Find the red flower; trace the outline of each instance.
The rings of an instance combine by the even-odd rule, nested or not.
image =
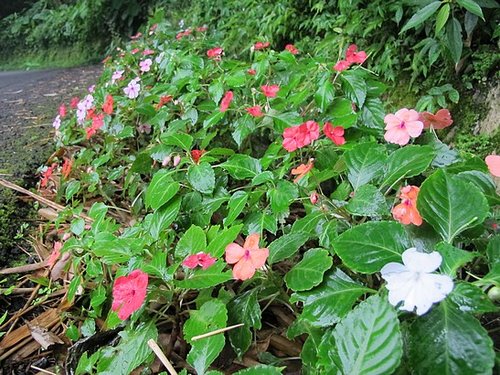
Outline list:
[[[72,169],[73,161],[72,159],[64,158],[64,162],[62,168],[62,176],[66,179],[67,179]]]
[[[138,48],[136,48],[130,51],[132,52],[130,53],[135,54],[141,50]]]
[[[111,115],[113,111],[113,107],[114,101],[112,95],[107,95],[105,99],[105,101],[102,107],[102,109],[106,114]]]
[[[202,269],[206,269],[212,265],[216,262],[216,258],[213,257],[203,252],[199,252],[199,253],[192,255],[188,256],[182,263],[182,265],[188,268],[192,269],[197,267],[201,265]]]
[[[220,106],[220,110],[221,112],[225,112],[228,108],[233,98],[233,93],[232,91],[228,91],[225,95],[221,101]]]
[[[193,32],[189,29],[187,29],[187,30],[180,32],[176,35],[176,39],[179,40],[185,36],[188,36]]]
[[[201,32],[205,32],[209,29],[208,28],[207,26],[201,26],[203,27],[198,27],[197,26],[196,31]]]
[[[160,99],[159,103],[156,106],[156,110],[158,110],[167,103],[171,101],[173,98],[173,96],[171,95],[167,95],[165,96],[161,96]]]
[[[256,70],[254,69],[248,69],[247,72],[249,75],[256,75]]]
[[[142,36],[142,34],[143,33],[139,32],[138,33],[130,37],[131,40],[136,40]]]
[[[292,44],[288,44],[285,46],[285,50],[286,50],[293,54],[294,55],[298,54],[299,52],[299,50]]]
[[[270,46],[270,42],[258,42],[254,44],[254,49],[257,50],[261,50],[266,48]]]
[[[145,49],[142,53],[142,55],[147,56],[151,55],[155,53],[155,51],[150,49]]]
[[[319,199],[319,196],[316,191],[313,191],[310,195],[310,200],[311,204],[315,205]]]
[[[315,140],[319,137],[319,126],[316,122],[312,121],[308,121],[298,126],[286,128],[284,131],[283,136],[284,137],[283,146],[287,151],[291,152],[297,149],[309,144]]]
[[[59,110],[59,114],[61,117],[61,118],[65,117],[67,113],[65,104],[64,103],[60,105]]]
[[[420,121],[424,123],[424,128],[430,128],[431,126],[435,129],[443,129],[454,124],[450,114],[449,110],[445,109],[440,109],[434,114],[428,112],[424,112],[420,113]]]
[[[221,47],[217,47],[215,48],[209,49],[206,53],[208,57],[217,61],[220,61],[223,50]]]
[[[86,116],[86,120],[89,120],[94,118],[95,114],[95,108],[91,108],[87,110]]]
[[[266,97],[275,98],[279,90],[280,89],[278,85],[264,85],[260,87],[263,93]]]
[[[256,117],[261,117],[265,114],[263,114],[260,106],[258,105],[252,107],[246,108],[246,110],[251,116]]]
[[[73,97],[70,102],[70,106],[72,109],[76,109],[79,102],[80,101],[78,97]]]
[[[349,68],[351,64],[347,61],[345,60],[341,60],[337,62],[333,68],[335,70],[339,72],[343,71]]]
[[[104,114],[94,115],[93,113],[92,120],[92,125],[89,127],[85,129],[86,133],[86,138],[87,140],[91,138],[97,131],[99,129],[104,125]]]
[[[196,149],[191,151],[191,156],[193,160],[196,164],[198,164],[200,159],[202,156],[206,151],[204,150],[198,150]]]
[[[327,122],[325,122],[323,130],[324,134],[329,138],[337,145],[341,145],[345,144],[344,132],[344,128],[342,126],[338,126],[334,127],[331,123]]]
[[[126,320],[136,311],[140,308],[144,301],[146,296],[148,283],[148,274],[147,274],[140,270],[134,270],[127,276],[118,277],[115,281],[112,292],[113,296],[112,310],[118,312],[118,317],[122,320]]]
[[[40,187],[47,187],[49,180],[53,173],[55,168],[57,167],[57,163],[53,163],[50,167],[46,167],[48,168],[43,172],[42,173],[40,185]]]
[[[361,51],[357,52],[357,47],[354,43],[347,48],[346,55],[346,59],[348,63],[352,63],[363,64],[367,57],[367,55],[365,51]]]

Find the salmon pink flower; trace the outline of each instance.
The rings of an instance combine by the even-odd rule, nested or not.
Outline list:
[[[124,72],[124,70],[116,70],[112,75],[112,79],[111,81],[113,85],[117,80],[121,80]]]
[[[394,143],[404,147],[409,141],[410,137],[414,138],[419,136],[422,132],[424,124],[419,119],[419,114],[415,110],[403,108],[399,110],[394,114],[389,114],[385,116],[384,121],[386,125],[385,129],[386,131],[384,137],[387,142]]]
[[[249,75],[256,75],[256,70],[254,69],[248,69],[247,72]]]
[[[127,276],[118,277],[115,281],[112,293],[113,297],[112,310],[118,313],[118,317],[122,320],[126,320],[136,311],[141,307],[146,297],[148,283],[149,279],[147,274],[138,269],[133,271]]]
[[[423,221],[421,217],[417,208],[417,199],[419,191],[419,187],[409,185],[402,188],[400,193],[401,203],[395,206],[392,210],[392,212],[394,219],[405,225],[413,224],[417,226],[421,225]]]
[[[500,156],[498,155],[488,155],[485,159],[488,169],[491,174],[496,177],[500,177]]]
[[[68,178],[71,172],[73,163],[73,160],[68,158],[64,158],[64,162],[62,166],[62,170],[61,172],[62,176],[66,179]]]
[[[202,252],[198,252],[197,254],[191,255],[185,258],[185,259],[182,263],[182,265],[190,269],[194,269],[198,266],[202,267],[202,269],[206,269],[208,268],[216,262],[216,258],[213,257],[209,254]]]
[[[59,110],[59,114],[61,118],[64,118],[65,117],[67,113],[65,104],[64,103],[60,105]]]
[[[299,50],[292,44],[288,44],[285,46],[285,50],[286,50],[293,54],[294,55],[298,54],[299,52]]]
[[[140,78],[136,78],[132,80],[131,80],[127,86],[123,89],[124,93],[129,97],[127,98],[133,99],[137,98],[139,95],[140,88],[140,84],[138,83],[139,79]]]
[[[361,51],[357,52],[357,47],[355,44],[351,44],[347,49],[346,54],[346,59],[348,63],[352,63],[363,64],[367,57],[367,55],[365,51]]]
[[[228,109],[231,102],[233,98],[233,92],[231,91],[226,92],[226,93],[221,101],[220,106],[220,112],[224,112]]]
[[[142,35],[141,31],[140,33],[139,31],[138,33],[130,37],[131,40],[135,40],[139,39]]]
[[[260,106],[258,105],[252,107],[246,108],[246,110],[251,116],[256,117],[261,117],[265,114],[263,114]]]
[[[156,30],[158,26],[157,22],[156,24],[153,24],[150,28],[149,30],[150,34],[154,33],[155,29]]]
[[[206,53],[208,57],[217,61],[220,61],[223,50],[221,47],[217,47],[215,48],[209,49]]]
[[[420,117],[419,120],[424,123],[424,128],[427,129],[431,127],[431,126],[435,129],[442,129],[452,125],[453,123],[449,110],[445,109],[440,109],[434,114],[428,112],[424,112],[420,113]]]
[[[152,64],[152,60],[150,58],[146,58],[148,59],[143,60],[139,63],[141,72],[149,72]]]
[[[344,132],[344,128],[342,126],[338,126],[334,127],[333,126],[330,122],[325,122],[323,129],[324,134],[329,138],[337,145],[341,145],[345,144]]]
[[[106,64],[107,62],[111,60],[111,56],[108,56],[104,58],[101,62],[102,64]]]
[[[256,42],[254,45],[254,49],[257,50],[262,50],[270,46],[270,42]]]
[[[192,158],[194,162],[194,163],[198,164],[200,159],[202,156],[206,151],[204,150],[199,150],[195,149],[190,152]]]
[[[105,99],[105,101],[102,107],[102,109],[106,114],[111,115],[113,111],[113,107],[114,101],[113,96],[108,94]]]
[[[348,61],[344,60],[340,60],[334,65],[333,69],[338,72],[341,72],[348,69],[349,68],[351,64]]]
[[[314,164],[314,159],[311,158],[308,162],[307,164],[302,164],[292,170],[291,173],[292,175],[296,176],[293,182],[297,183],[313,168]]]
[[[209,29],[208,28],[207,26],[200,26],[202,27],[198,27],[197,26],[196,31],[201,32],[205,32]]]
[[[145,49],[142,53],[143,56],[147,56],[152,55],[156,52],[155,51],[150,49]]]
[[[47,260],[47,266],[50,268],[52,268],[55,264],[57,260],[60,256],[61,254],[61,250],[63,246],[62,242],[56,241],[55,243],[54,241],[53,249],[48,259]]]
[[[49,167],[46,167],[42,173],[40,184],[40,187],[45,188],[43,187],[47,187],[49,181],[57,165],[58,164],[54,163]]]
[[[253,233],[247,237],[243,246],[243,247],[236,243],[232,243],[227,246],[225,250],[227,264],[235,264],[233,268],[233,278],[240,280],[246,280],[251,278],[255,273],[256,269],[263,267],[269,255],[269,250],[266,248],[259,248],[259,239],[260,237],[258,233]]]
[[[79,102],[80,101],[78,97],[73,97],[70,101],[70,106],[72,109],[76,109]]]
[[[61,124],[61,120],[60,115],[57,115],[54,120],[52,125],[56,129],[54,130],[59,130]]]
[[[283,146],[287,151],[291,152],[310,144],[313,141],[319,138],[319,126],[316,122],[312,121],[308,121],[298,126],[290,127],[285,129],[283,135],[284,139]]]
[[[159,103],[156,106],[156,110],[158,110],[173,99],[173,96],[169,95],[165,95],[167,96],[161,96],[160,99]]]
[[[134,54],[138,53],[140,50],[139,48],[133,48],[135,49],[131,50],[131,53]]]
[[[310,195],[310,200],[311,204],[315,205],[318,201],[319,200],[319,196],[316,191],[313,191]]]
[[[276,97],[277,94],[279,90],[280,89],[278,85],[265,85],[261,86],[262,93],[267,97],[272,98]]]

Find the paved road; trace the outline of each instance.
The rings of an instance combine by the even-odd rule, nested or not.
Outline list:
[[[42,81],[50,80],[58,75],[62,71],[57,69],[49,69],[51,70],[27,71],[16,71],[0,72],[0,90],[15,91],[11,89],[22,88],[31,83]]]

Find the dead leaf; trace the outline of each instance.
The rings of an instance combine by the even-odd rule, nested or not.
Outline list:
[[[40,326],[32,325],[28,325],[28,327],[34,340],[38,342],[44,350],[55,344],[64,344],[64,342],[54,333]]]

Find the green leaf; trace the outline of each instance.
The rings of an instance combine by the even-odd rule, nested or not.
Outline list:
[[[437,11],[441,4],[441,1],[434,1],[429,4],[421,9],[411,17],[409,21],[405,25],[402,29],[400,33],[402,33],[412,28],[416,28],[424,22]]]
[[[224,116],[225,112],[220,112],[217,108],[217,110],[207,117],[203,123],[203,128],[205,129],[210,128],[217,124]]]
[[[495,359],[492,341],[487,332],[476,318],[466,312],[462,312],[451,303],[446,300],[435,307],[427,314],[416,319],[409,328],[406,337],[408,365],[412,374],[419,375],[449,374],[458,375],[483,374],[491,374]]]
[[[352,149],[345,153],[345,159],[348,170],[347,176],[354,190],[357,190],[359,187],[368,183],[378,176],[384,167],[387,157],[385,154],[385,148],[381,145],[373,143],[363,143],[357,145]]]
[[[469,11],[471,13],[479,17],[484,20],[484,16],[481,7],[473,0],[457,0],[457,3],[462,7]]]
[[[309,239],[309,234],[300,232],[298,233],[294,233],[286,234],[280,237],[274,241],[268,246],[269,252],[268,263],[272,264],[282,260],[290,257],[296,253],[303,244]]]
[[[234,222],[243,210],[248,200],[248,193],[241,191],[236,191],[231,197],[228,203],[229,212],[224,220],[224,225],[227,226]]]
[[[361,216],[371,216],[380,217],[389,213],[385,198],[379,190],[375,186],[367,184],[360,187],[356,192],[354,196],[345,207],[350,214]]]
[[[355,102],[357,106],[361,108],[364,104],[366,98],[367,90],[367,86],[365,81],[357,72],[351,71],[346,71],[340,76],[343,82],[342,85],[347,95],[351,101]]]
[[[232,271],[227,271],[223,272],[226,265],[223,261],[219,261],[204,270],[202,269],[197,269],[190,275],[185,280],[176,281],[176,285],[182,288],[187,289],[202,289],[212,287],[228,281],[232,279]]]
[[[332,83],[326,78],[320,86],[315,94],[314,98],[317,105],[320,108],[321,112],[325,112],[328,107],[333,101],[335,92],[334,93],[334,88]]]
[[[446,45],[450,52],[452,58],[455,64],[459,63],[462,53],[463,46],[462,35],[462,29],[460,23],[457,19],[453,17],[453,18],[448,21],[446,29],[447,44]]]
[[[169,171],[165,170],[161,170],[154,174],[153,178],[146,191],[145,204],[155,210],[156,210],[175,196],[175,194],[179,191],[180,185],[178,182],[173,181]]]
[[[447,3],[442,6],[437,15],[436,20],[435,31],[436,35],[439,34],[439,33],[446,23],[449,17],[450,11],[450,5]]]
[[[499,311],[499,309],[480,288],[472,284],[465,282],[461,282],[456,284],[453,290],[448,297],[450,301],[454,303],[461,312],[468,312],[472,314],[480,314]]]
[[[442,272],[454,278],[456,275],[457,270],[467,263],[473,260],[478,254],[476,253],[467,251],[457,248],[450,244],[445,242],[441,242],[436,245],[435,250],[439,252],[443,259],[440,268]]]
[[[288,181],[281,180],[277,183],[276,187],[268,191],[268,195],[273,213],[277,215],[288,212],[289,205],[298,197],[298,189],[296,185]]]
[[[382,297],[375,295],[362,302],[343,319],[329,334],[333,335],[335,347],[328,345],[328,341],[323,341],[320,345],[320,353],[328,353],[328,357],[340,370],[342,374],[358,375],[362,374],[379,375],[391,374],[399,366],[403,351],[403,344],[397,314],[393,307]],[[326,343],[327,347],[321,349]]]
[[[286,368],[284,367],[277,367],[266,365],[259,365],[251,367],[241,370],[233,374],[236,375],[281,375],[283,370]]]
[[[162,207],[154,212],[151,216],[149,231],[152,237],[156,240],[158,240],[161,232],[165,231],[173,222],[176,219],[180,209],[181,203],[181,199],[178,197],[170,201],[167,205]]]
[[[247,155],[239,154],[235,154],[224,163],[220,166],[225,169],[232,177],[236,179],[241,180],[248,178],[253,178],[262,172],[262,167],[259,160],[254,158]]]
[[[318,228],[321,221],[326,219],[325,213],[321,211],[316,211],[308,214],[302,218],[295,221],[292,226],[291,233],[303,232],[314,236],[318,234],[317,231],[320,231],[320,233],[323,233],[322,228]]]
[[[77,218],[72,221],[71,224],[70,228],[71,232],[77,236],[79,236],[84,232],[85,228],[85,222],[83,218]]]
[[[456,175],[461,179],[471,183],[478,187],[483,193],[487,199],[490,205],[495,205],[500,204],[500,197],[496,191],[496,186],[490,174],[485,173],[477,170],[470,170],[468,171],[461,172]]]
[[[187,134],[183,133],[177,133],[173,134],[162,134],[161,138],[161,142],[166,145],[173,146],[177,146],[184,150],[184,151],[188,152],[192,149],[191,148],[193,141],[193,137]]]
[[[488,214],[489,207],[485,197],[477,187],[454,176],[451,176],[442,170],[438,170],[424,181],[420,189],[417,202],[417,208],[422,217],[441,235],[443,239],[449,243],[460,233],[468,228],[482,223]]]
[[[188,256],[200,252],[205,252],[207,246],[206,243],[206,237],[205,233],[202,228],[195,225],[192,225],[183,235],[178,242],[176,246],[175,253],[177,259],[183,259]]]
[[[488,263],[490,267],[490,269],[495,265],[500,263],[500,235],[498,234],[496,235],[490,239],[487,247],[487,251]]]
[[[383,182],[381,185],[381,189],[390,187],[402,179],[415,176],[423,172],[428,168],[434,157],[435,153],[431,146],[408,145],[393,152],[387,160]]]
[[[405,230],[401,224],[391,221],[381,221],[377,222],[368,222],[354,227],[346,231],[334,240],[333,247],[338,256],[341,258],[344,264],[354,271],[362,273],[372,273],[379,272],[383,266],[390,262],[401,262],[401,254],[407,249],[412,247]]]
[[[290,303],[302,302],[303,306],[303,311],[299,318],[301,321],[305,321],[315,327],[326,327],[339,322],[351,309],[353,305],[362,294],[372,292],[372,290],[354,281],[339,269],[335,269],[330,271],[326,274],[322,283],[318,286],[308,291],[298,292],[291,295]]]
[[[209,244],[207,248],[207,253],[208,253],[215,257],[220,257],[224,254],[226,246],[234,241],[237,237],[241,230],[243,226],[242,224],[238,225],[235,225],[229,228],[227,228],[220,232]]]
[[[74,195],[78,193],[81,187],[81,185],[80,181],[74,180],[67,182],[67,184],[65,190],[65,197],[66,201],[69,201]]]
[[[211,194],[215,187],[215,173],[212,168],[210,164],[206,162],[201,162],[200,164],[196,164],[190,165],[187,175],[187,179],[194,189],[204,194]]]
[[[304,254],[303,259],[292,268],[285,276],[285,281],[288,287],[294,291],[301,291],[308,290],[318,285],[322,282],[324,273],[332,266],[333,261],[326,249],[310,249]]]
[[[223,334],[215,335],[198,340],[192,341],[192,337],[226,327],[227,317],[227,312],[225,304],[219,300],[215,299],[204,303],[199,310],[190,310],[190,317],[185,323],[183,327],[184,339],[191,344],[191,349],[187,357],[187,362],[194,367],[198,375],[204,375],[208,368],[221,352],[224,347],[225,342],[225,338]]]
[[[121,338],[119,343],[115,348],[110,347],[102,354],[97,367],[97,373],[104,375],[128,375],[141,364],[145,362],[152,353],[152,351],[147,344],[148,340],[152,339],[156,341],[158,334],[155,324],[151,321],[119,333]]]

